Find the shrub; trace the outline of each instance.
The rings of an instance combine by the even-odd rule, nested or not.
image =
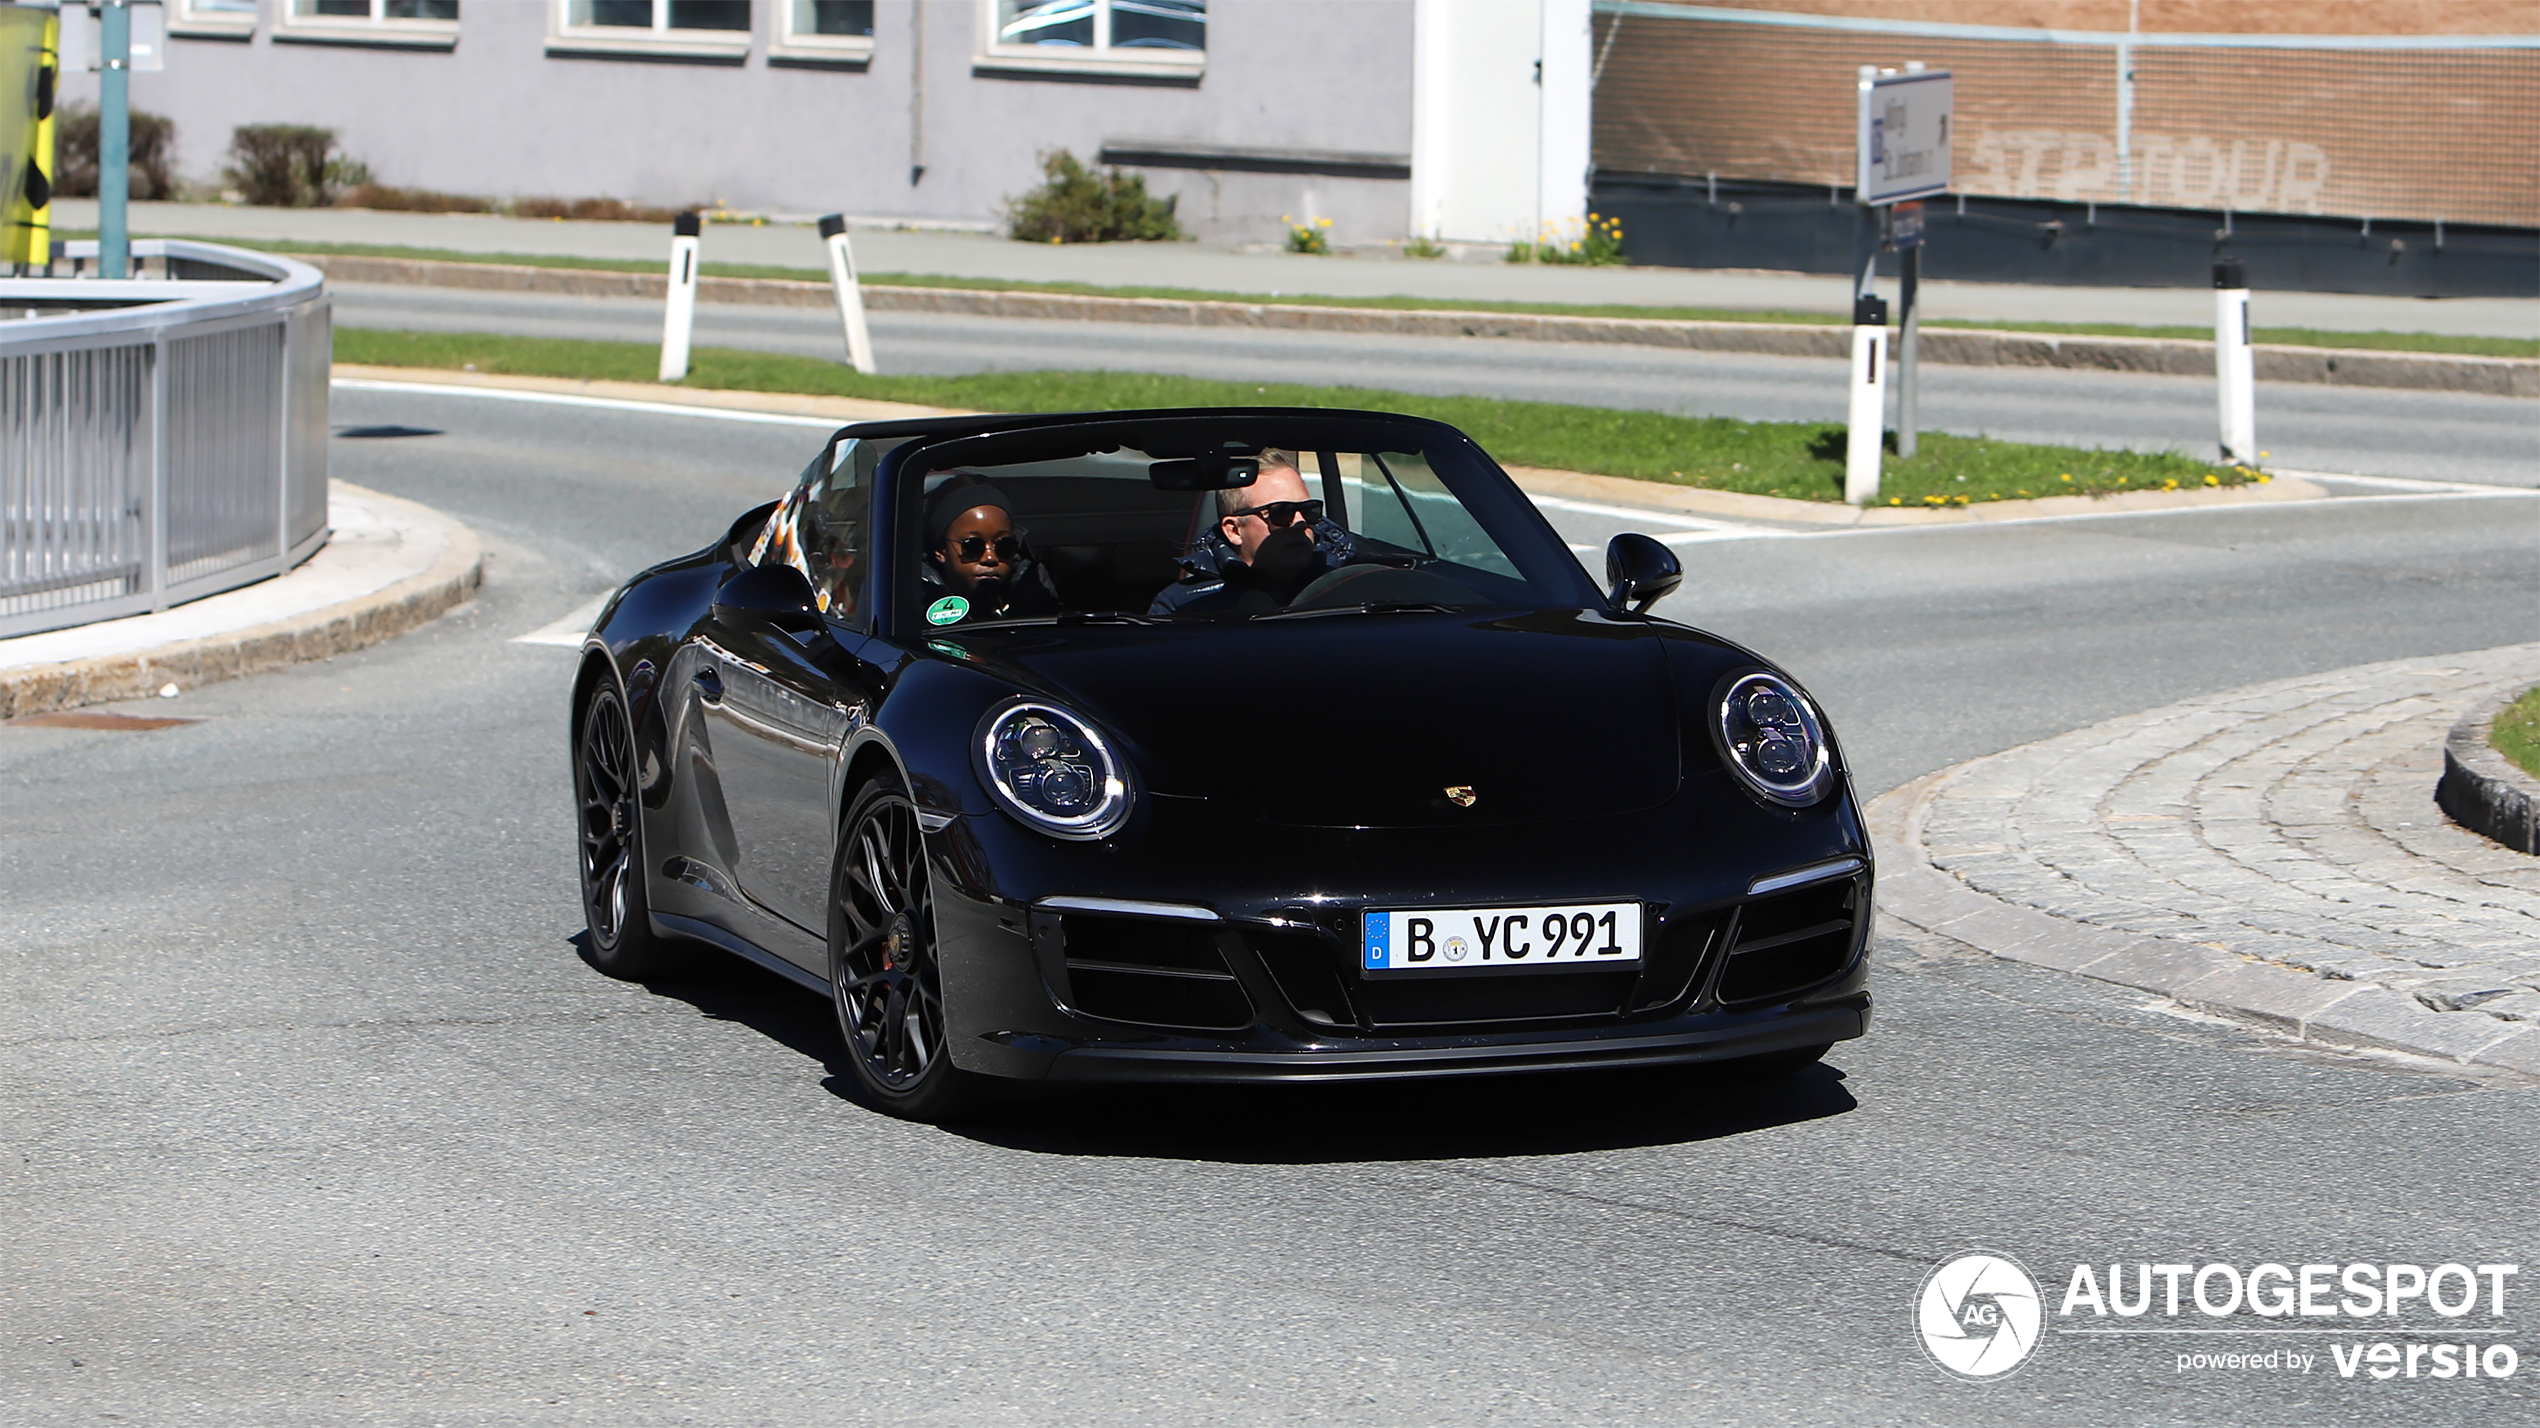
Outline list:
[[[248,203],[263,206],[300,207],[325,206],[332,198],[333,181],[345,176],[343,169],[331,164],[337,134],[332,129],[302,125],[247,125],[234,128],[226,177]]]
[[[57,112],[53,192],[69,196],[96,196],[99,182],[100,114],[94,106],[64,106]],[[176,187],[171,168],[175,131],[173,120],[135,108],[129,111],[129,196],[137,201],[175,197]]]
[[[1149,196],[1143,177],[1112,170],[1099,174],[1087,169],[1070,151],[1063,149],[1043,154],[1044,184],[1007,202],[1011,236],[1017,240],[1050,243],[1177,240],[1184,236],[1175,214],[1176,199]]]
[[[691,205],[687,210],[639,205],[612,198],[586,198],[570,200],[551,197],[527,197],[514,200],[506,209],[512,216],[580,221],[614,221],[656,223],[669,223],[682,211],[703,211],[707,205]]]
[[[335,205],[380,210],[437,213],[489,213],[496,210],[491,199],[412,188],[399,188],[365,181],[336,198]]]

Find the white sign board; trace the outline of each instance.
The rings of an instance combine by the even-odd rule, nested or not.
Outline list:
[[[1948,71],[1913,70],[1902,72],[1865,71],[1858,82],[1857,201],[1869,205],[1883,205],[1945,193],[1951,182],[1952,79]]]
[[[96,72],[102,70],[101,19],[96,9],[75,2],[61,7],[57,59],[63,72],[81,71]],[[147,0],[130,6],[129,70],[133,72],[158,72],[164,69],[165,39],[165,13],[163,5]]]

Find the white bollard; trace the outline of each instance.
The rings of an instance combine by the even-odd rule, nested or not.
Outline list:
[[[1872,295],[1856,299],[1852,340],[1844,500],[1856,506],[1866,506],[1878,500],[1884,439],[1887,305],[1883,299]]]
[[[866,316],[844,216],[832,214],[819,219],[819,231],[827,250],[830,273],[842,321],[850,362],[857,372],[871,375],[876,369]]]
[[[659,380],[666,383],[683,380],[688,371],[696,295],[699,240],[701,221],[696,213],[681,213],[675,217],[673,242],[668,274],[667,299]]]
[[[2216,361],[2221,458],[2227,462],[2254,466],[2258,456],[2254,432],[2254,355],[2250,339],[2249,292],[2244,266],[2238,259],[2224,259],[2214,264],[2213,279],[2216,295]]]

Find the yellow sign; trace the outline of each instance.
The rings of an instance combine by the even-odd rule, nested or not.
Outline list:
[[[0,5],[0,263],[41,265],[50,261],[49,214],[54,166],[55,105],[58,67],[58,13],[14,5]]]

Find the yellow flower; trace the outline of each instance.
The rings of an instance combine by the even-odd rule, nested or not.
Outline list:
[[[2060,480],[2067,483],[2072,482],[2073,478],[2070,473],[2065,473],[2060,476]]]
[[[2204,479],[2206,486],[2218,486],[2221,484],[2218,476],[2208,472]]]
[[[2176,490],[2180,487],[2178,481],[2174,478],[2165,478],[2163,485],[2164,490]]]
[[[1901,498],[1891,497],[1890,502],[1891,506],[1901,505]]]
[[[2256,477],[2259,484],[2267,484],[2271,483],[2271,476],[2262,473]]]

